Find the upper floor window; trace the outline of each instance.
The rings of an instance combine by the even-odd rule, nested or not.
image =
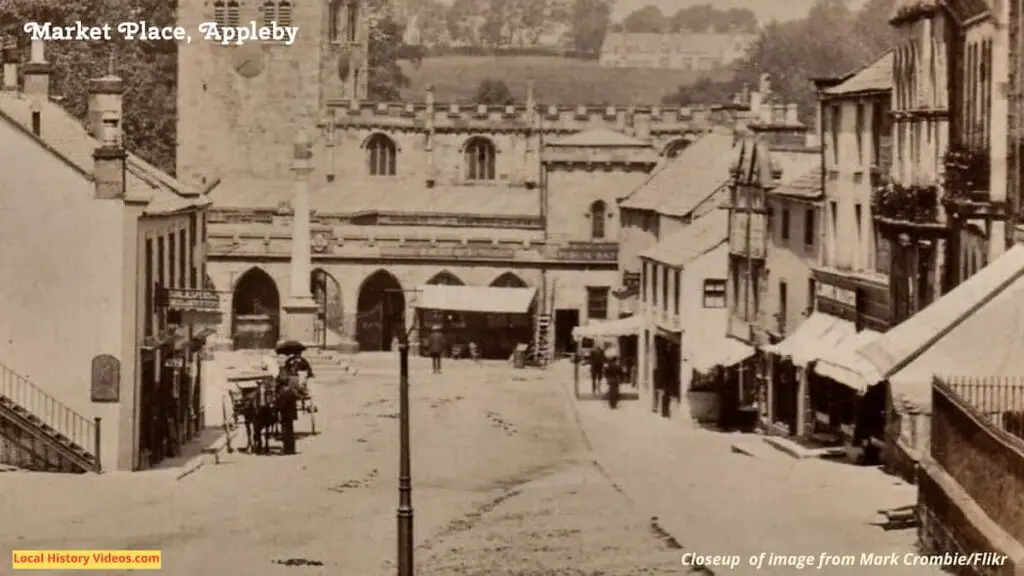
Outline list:
[[[329,39],[333,42],[340,42],[344,40],[348,42],[355,42],[357,38],[359,13],[358,12],[358,3],[353,1],[346,2],[345,0],[333,0],[330,6],[329,20],[328,24],[329,28]]]
[[[722,279],[705,279],[703,283],[703,308],[726,308],[726,280]]]
[[[856,105],[855,118],[855,130],[857,153],[858,165],[863,166],[863,140],[865,128],[865,109],[864,104],[859,103]]]
[[[681,270],[674,270],[673,275],[673,313],[677,315],[680,313],[681,285]]]
[[[839,161],[839,138],[842,127],[842,107],[838,104],[831,106],[830,121],[831,124],[830,129],[833,165],[838,165]]]
[[[270,27],[276,22],[277,18],[276,2],[273,0],[266,0],[261,7],[263,18],[263,25],[266,27]]]
[[[788,240],[790,237],[790,211],[788,207],[782,208],[781,221],[781,236],[782,240]]]
[[[496,176],[495,166],[496,162],[496,150],[494,144],[488,139],[481,137],[475,137],[466,143],[464,152],[467,172],[467,179],[472,180],[494,180]]]
[[[603,201],[599,200],[592,203],[590,207],[591,229],[591,238],[595,240],[604,239],[606,234],[605,223],[607,212],[607,204]]]
[[[648,290],[649,268],[649,264],[645,260],[642,264],[641,281],[640,280],[641,292],[641,301],[646,302],[648,298]]]
[[[608,318],[608,308],[610,287],[587,287],[587,313],[588,319],[595,319],[602,320]]]
[[[805,208],[804,237],[804,242],[805,246],[810,247],[814,245],[814,240],[816,228],[815,223],[815,212],[813,208]]]
[[[290,26],[292,21],[292,4],[287,0],[281,0],[277,1],[271,0],[266,0],[262,6],[263,16],[263,22],[265,26],[269,26],[276,22],[280,26]]]
[[[371,176],[393,176],[396,174],[397,152],[397,147],[394,141],[384,134],[373,134],[366,143],[366,147],[368,156],[369,172]]]
[[[346,31],[346,37],[348,42],[357,42],[358,20],[358,3],[355,1],[350,1],[346,11],[347,18]]]

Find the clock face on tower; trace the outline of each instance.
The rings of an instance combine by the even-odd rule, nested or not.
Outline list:
[[[264,70],[265,64],[263,51],[256,45],[246,44],[241,46],[233,47],[234,68],[237,73],[244,78],[253,78],[259,75]]]

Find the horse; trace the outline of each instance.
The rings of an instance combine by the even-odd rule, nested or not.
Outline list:
[[[274,388],[274,380],[259,383],[255,389],[247,391],[243,399],[242,412],[246,428],[249,452],[256,454],[269,453],[269,442],[279,421]]]

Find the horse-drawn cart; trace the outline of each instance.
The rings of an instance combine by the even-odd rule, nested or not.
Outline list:
[[[227,391],[232,407],[231,421],[236,425],[243,423],[246,429],[249,451],[254,452],[266,451],[271,437],[281,440],[281,422],[283,413],[292,413],[297,420],[299,412],[309,414],[310,434],[316,435],[316,415],[317,409],[307,384],[295,376],[282,376],[283,380],[268,373],[242,375],[228,378],[228,382],[232,385]],[[289,409],[282,391],[286,385],[295,401],[294,410]]]

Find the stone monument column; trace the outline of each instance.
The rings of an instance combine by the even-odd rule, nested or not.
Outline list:
[[[311,273],[311,241],[310,220],[309,177],[312,170],[312,143],[306,132],[300,132],[296,138],[293,149],[292,169],[295,179],[295,188],[292,203],[292,235],[290,273],[290,287],[288,297],[282,307],[284,312],[281,332],[283,340],[295,340],[309,346],[319,345],[314,340],[314,325],[318,307],[310,291]]]

